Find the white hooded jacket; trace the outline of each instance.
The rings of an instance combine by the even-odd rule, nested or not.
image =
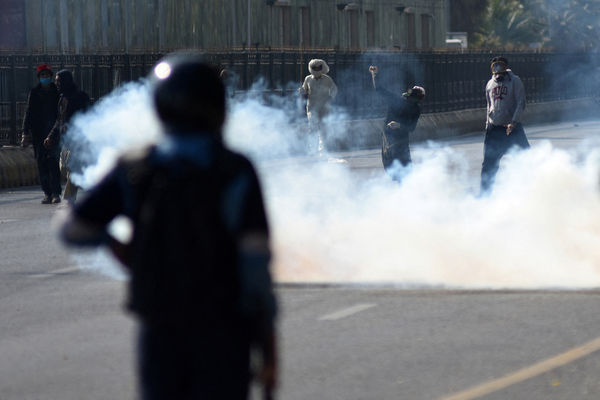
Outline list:
[[[326,74],[329,72],[329,68],[325,61],[320,59],[313,59],[309,62],[308,67],[310,74],[305,79],[300,91],[308,96],[307,109],[307,114],[317,113],[321,116],[323,116],[327,113],[329,102],[334,99],[337,94],[337,87],[332,79]],[[321,65],[321,70],[317,72],[314,68]]]

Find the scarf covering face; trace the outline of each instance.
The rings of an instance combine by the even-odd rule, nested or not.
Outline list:
[[[317,78],[328,73],[329,72],[329,68],[327,64],[324,60],[320,59],[311,59],[308,65],[308,69],[310,73],[313,77]],[[319,66],[321,67],[319,71]]]

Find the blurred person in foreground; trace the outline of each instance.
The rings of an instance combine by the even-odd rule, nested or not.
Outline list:
[[[329,115],[330,109],[329,104],[335,99],[338,89],[332,78],[328,75],[329,67],[325,61],[320,59],[313,59],[309,61],[308,67],[310,74],[306,76],[302,85],[297,91],[307,98],[306,111],[308,122],[311,143],[315,135],[318,140],[318,145],[317,149],[319,154],[325,149],[326,135],[326,128],[323,123],[325,118]],[[311,145],[311,150],[315,148]]]
[[[56,121],[54,126],[43,143],[45,148],[54,152],[63,152],[62,159],[62,167],[66,169],[66,176],[67,180],[62,198],[72,204],[76,199],[78,188],[71,180],[69,163],[71,150],[67,147],[60,149],[64,141],[64,136],[67,134],[69,125],[74,115],[89,108],[91,103],[89,96],[78,88],[74,81],[73,75],[71,71],[65,69],[58,72],[55,79],[56,85],[60,94],[58,102],[58,112]]]
[[[225,117],[225,90],[217,71],[194,56],[171,55],[159,62],[151,74],[154,105],[164,128],[164,139],[154,146],[123,157],[99,184],[71,210],[61,230],[62,238],[71,245],[109,246],[115,255],[126,267],[130,275],[128,307],[139,319],[139,380],[142,399],[246,399],[251,378],[250,362],[252,349],[256,349],[262,358],[262,368],[258,372],[268,398],[275,387],[277,376],[275,322],[276,306],[269,269],[270,258],[268,225],[258,178],[250,160],[223,147],[221,132]],[[107,225],[118,215],[128,216],[133,226],[133,237],[129,243],[118,242],[107,234]]]
[[[37,66],[36,70],[39,83],[29,93],[23,124],[21,146],[25,147],[32,144],[38,169],[41,187],[44,193],[41,204],[59,203],[62,191],[60,179],[59,159],[60,151],[56,148],[46,149],[43,144],[44,140],[53,128],[57,117],[57,107],[59,96],[58,90],[53,81],[53,73],[51,67],[45,63]]]
[[[487,107],[486,130],[484,142],[484,158],[481,173],[481,194],[487,194],[491,189],[502,157],[512,148],[516,146],[522,149],[526,149],[530,147],[522,125],[520,121],[526,103],[524,86],[520,78],[508,68],[508,60],[503,57],[494,57],[491,61],[491,70],[492,76],[486,86],[486,97]]]
[[[387,106],[387,111],[382,139],[382,162],[385,169],[395,180],[400,180],[399,174],[396,170],[398,162],[403,168],[408,166],[412,163],[409,145],[409,134],[415,130],[417,124],[421,114],[420,102],[425,98],[425,88],[418,86],[414,86],[401,95],[392,92],[384,88],[377,87],[376,82],[376,76],[380,69],[376,66],[369,66],[369,72],[371,73],[373,86],[377,93],[384,98]]]

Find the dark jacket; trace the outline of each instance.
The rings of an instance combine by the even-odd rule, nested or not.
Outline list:
[[[32,144],[37,148],[41,147],[42,143],[54,126],[57,116],[57,107],[59,96],[58,89],[52,82],[48,89],[43,89],[40,83],[30,91],[28,98],[27,106],[23,123],[22,130],[24,135],[31,135]]]
[[[135,227],[132,242],[122,260],[129,266],[131,274],[129,308],[146,321],[163,321],[183,320],[195,315],[215,329],[226,320],[225,316],[235,316],[239,306],[241,288],[262,287],[260,298],[264,298],[263,317],[266,325],[272,324],[274,305],[267,278],[261,285],[256,281],[268,276],[269,253],[249,255],[239,247],[243,238],[259,233],[268,238],[268,227],[259,182],[253,167],[247,159],[224,148],[220,142],[212,139],[198,140],[191,138],[171,142],[171,146],[159,147],[145,154],[127,156],[102,180],[74,210],[78,218],[98,227],[106,226],[116,215],[125,215],[131,219]],[[241,301],[245,307],[253,307],[256,301]],[[256,310],[246,310],[248,314],[261,313]],[[245,276],[243,271],[254,271]]]
[[[386,136],[391,135],[407,135],[415,129],[421,113],[421,109],[419,103],[410,100],[403,96],[382,88],[376,88],[377,92],[385,99],[387,106],[387,114],[385,120],[385,132]],[[387,124],[392,121],[399,122],[403,127],[399,129],[391,129],[387,127]]]
[[[66,131],[69,123],[74,114],[78,112],[85,111],[91,104],[89,96],[84,92],[80,90],[74,84],[66,89],[61,89],[61,93],[58,102],[58,112],[55,124],[48,136],[49,139],[52,146],[58,145],[62,136]]]
[[[411,159],[409,145],[409,133],[415,129],[421,112],[418,102],[412,100],[382,88],[376,88],[377,92],[383,97],[387,105],[387,112],[382,138],[382,161],[385,168],[387,169],[393,165],[394,160],[398,160],[401,164],[405,166],[411,163]],[[402,127],[393,129],[387,126],[392,121],[399,123]]]
[[[128,216],[133,223],[133,237],[128,245],[111,246],[130,271],[128,307],[141,319],[140,348],[142,363],[142,385],[157,389],[146,389],[170,394],[156,398],[246,399],[251,347],[262,348],[267,358],[271,352],[276,307],[269,271],[268,227],[258,178],[249,160],[224,148],[220,140],[202,134],[197,136],[179,137],[167,136],[164,141],[148,151],[137,154],[130,153],[119,161],[116,166],[73,210],[76,220],[96,232],[86,238],[71,234],[63,237],[72,244],[111,243],[105,228],[118,214]]]

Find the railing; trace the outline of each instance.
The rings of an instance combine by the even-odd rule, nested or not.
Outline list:
[[[349,52],[319,50],[309,51],[287,50],[241,50],[204,53],[208,60],[227,69],[236,77],[236,91],[246,91],[253,88],[267,94],[292,97],[308,73],[307,64],[311,58],[325,59],[330,67],[330,75],[339,87],[337,105],[344,107],[353,118],[381,116],[386,110],[372,88],[368,65],[379,65],[378,85],[400,92],[416,83],[426,88],[427,96],[423,104],[423,112],[430,113],[485,107],[484,87],[490,76],[489,67],[490,53],[461,53]],[[79,86],[95,100],[105,95],[122,83],[144,77],[161,56],[157,54],[72,55],[0,55],[0,144],[17,144],[29,89],[36,84],[35,66],[41,63],[49,63],[55,71],[65,68],[72,69]],[[598,76],[600,58],[597,53],[556,54],[552,53],[502,53],[509,59],[511,67],[524,82],[528,102],[541,102],[591,96],[597,96],[600,86]],[[262,86],[252,86],[262,77]]]

